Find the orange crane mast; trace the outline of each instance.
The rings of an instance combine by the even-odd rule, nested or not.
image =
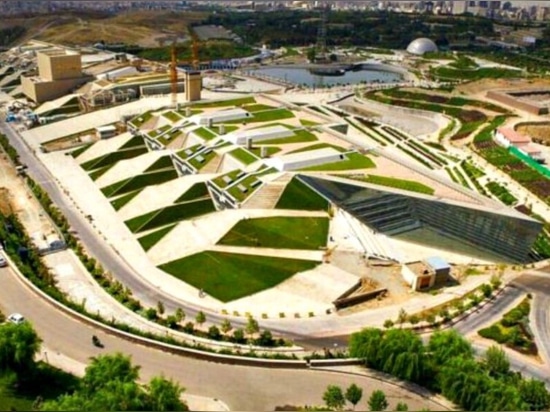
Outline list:
[[[174,40],[171,46],[171,50],[170,57],[171,55],[170,72],[171,94],[171,102],[173,107],[177,106],[178,78],[177,63],[178,65],[177,56],[177,51],[176,40]],[[198,55],[199,41],[197,36],[191,28],[192,46],[192,56],[191,65],[193,70],[197,70],[199,65],[199,57]]]

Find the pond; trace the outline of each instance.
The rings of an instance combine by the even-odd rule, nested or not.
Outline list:
[[[247,74],[260,78],[280,80],[298,85],[304,85],[308,87],[326,87],[330,86],[343,85],[367,83],[391,83],[403,81],[401,75],[387,71],[375,70],[343,71],[337,74],[323,75],[312,73],[311,69],[301,68],[281,68],[273,67],[271,68],[264,68],[248,71]]]

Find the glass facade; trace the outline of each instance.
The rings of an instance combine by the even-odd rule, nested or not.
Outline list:
[[[466,204],[460,205],[446,202],[434,197],[430,199],[412,194],[409,196],[371,188],[310,176],[301,175],[298,179],[321,194],[337,206],[348,212],[370,228],[391,236],[421,227],[428,227],[518,262],[527,262],[533,244],[542,227],[541,223],[519,213],[515,216],[477,209]]]

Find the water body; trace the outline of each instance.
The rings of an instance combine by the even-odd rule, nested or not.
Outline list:
[[[347,71],[342,75],[334,76],[332,75],[328,76],[313,74],[308,69],[302,68],[278,68],[263,68],[249,71],[250,74],[258,77],[273,78],[298,85],[304,85],[308,87],[322,87],[376,82],[374,83],[392,83],[402,81],[402,77],[398,74],[386,71],[370,70]]]

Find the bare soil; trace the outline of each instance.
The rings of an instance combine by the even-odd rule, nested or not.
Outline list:
[[[0,28],[18,25],[27,28],[27,33],[21,41],[33,39],[72,46],[81,45],[90,45],[102,40],[108,43],[124,43],[138,45],[144,47],[163,47],[167,39],[176,37],[181,38],[187,36],[187,28],[190,23],[201,21],[205,13],[195,12],[148,11],[135,11],[113,15],[89,11],[91,12],[67,13],[62,16],[54,15],[9,19],[9,21],[0,21]]]
[[[531,137],[534,141],[539,142],[546,145],[550,145],[550,123],[546,122],[548,123],[544,123],[536,125],[520,125],[517,127],[517,131],[522,134]]]

